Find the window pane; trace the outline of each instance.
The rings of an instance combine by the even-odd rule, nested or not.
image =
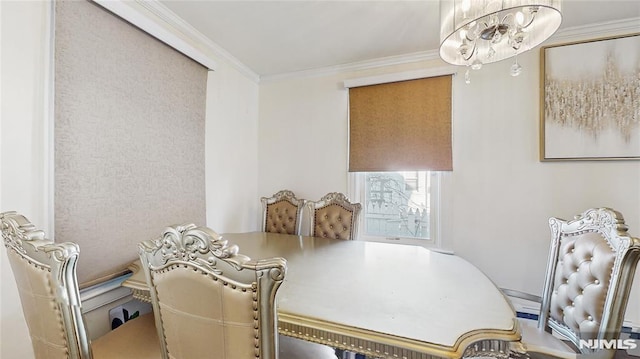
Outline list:
[[[373,236],[416,238],[430,239],[429,227],[430,201],[430,177],[428,171],[413,171],[411,172],[370,172],[365,174],[364,222],[366,235]]]

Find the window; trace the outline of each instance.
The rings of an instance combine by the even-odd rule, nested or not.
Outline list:
[[[438,233],[438,214],[441,176],[440,172],[428,171],[397,171],[393,172],[368,172],[352,173],[352,190],[350,194],[352,199],[362,204],[363,208],[360,218],[359,238],[363,240],[382,241],[391,241],[395,243],[416,244],[430,246],[439,246]]]
[[[349,146],[350,198],[362,204],[363,208],[360,218],[359,239],[421,245],[441,248],[439,231],[441,214],[449,211],[441,203],[441,179],[447,177],[443,171],[453,170],[451,138],[451,94],[452,76],[448,73],[425,77],[407,78],[401,75],[396,82],[387,77],[378,82],[375,78],[358,81],[344,82],[349,89]]]

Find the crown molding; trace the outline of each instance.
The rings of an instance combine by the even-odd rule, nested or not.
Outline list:
[[[251,80],[257,83],[259,80],[259,76],[221,47],[212,41],[166,7],[157,0],[135,0],[131,1],[121,0],[93,0],[94,2],[180,52],[211,70],[215,71],[217,67],[217,58],[222,58],[227,63]]]
[[[268,82],[299,78],[317,77],[322,76],[388,66],[405,64],[423,61],[440,59],[438,49],[408,54],[357,62],[335,66],[279,74],[263,76],[259,79],[261,83]],[[603,37],[635,33],[640,32],[640,18],[631,18],[622,20],[592,24],[559,30],[545,45],[556,43],[575,41],[587,38]]]
[[[548,44],[555,44],[563,42],[568,42],[588,39],[591,38],[599,38],[620,35],[624,35],[636,33],[640,33],[640,17],[632,18],[594,24],[573,27],[560,30],[554,34],[548,42]]]
[[[419,79],[423,78],[450,75],[455,75],[459,67],[454,65],[447,65],[445,66],[433,67],[397,73],[390,73],[381,75],[357,78],[344,80],[344,88],[351,88],[372,85],[403,81]]]
[[[215,70],[217,66],[216,59],[220,58],[253,82],[258,83],[272,82],[290,79],[317,77],[357,71],[440,59],[437,49],[374,59],[338,65],[278,74],[260,76],[245,65],[224,49],[212,41],[166,7],[157,0],[93,0],[94,2],[136,26],[211,70]],[[591,38],[613,36],[634,33],[638,33],[640,29],[640,18],[634,18],[575,27],[560,30],[549,39],[545,45],[575,41]]]
[[[273,82],[287,79],[316,77],[369,69],[392,66],[431,60],[439,59],[438,50],[424,51],[406,54],[386,57],[356,62],[338,65],[306,70],[271,75],[261,76],[260,83],[269,82]]]

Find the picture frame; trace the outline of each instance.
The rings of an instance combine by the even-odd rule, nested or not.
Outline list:
[[[541,47],[540,98],[540,161],[618,160],[640,160],[640,33],[559,44]]]

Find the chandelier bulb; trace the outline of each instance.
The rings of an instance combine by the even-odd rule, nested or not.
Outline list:
[[[523,26],[524,22],[524,14],[521,12],[523,11],[517,11],[515,17],[515,21],[518,26]]]
[[[466,84],[470,84],[471,80],[470,79],[470,71],[467,67],[467,69],[465,73],[465,82]]]
[[[469,11],[471,6],[471,0],[463,0],[461,5],[463,13],[464,11],[465,13]]]

